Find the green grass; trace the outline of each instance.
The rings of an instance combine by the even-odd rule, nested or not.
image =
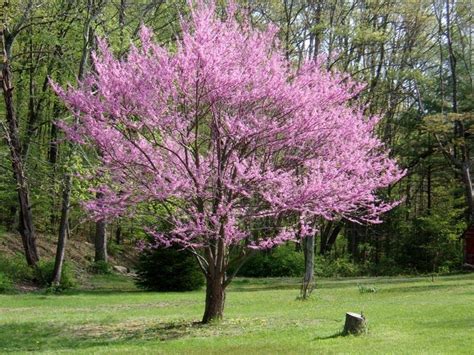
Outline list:
[[[11,352],[21,353],[26,352],[101,354],[117,353],[154,354],[159,353],[224,354],[231,353],[254,354],[379,353],[419,354],[452,353],[474,354],[474,274],[435,278],[433,283],[429,277],[407,278],[367,278],[332,280],[322,280],[310,301],[298,301],[298,279],[238,279],[232,284],[227,296],[225,319],[217,325],[198,325],[203,311],[204,292],[176,293],[149,293],[136,290],[130,280],[114,275],[96,276],[86,288],[61,295],[38,294],[0,295],[0,353]],[[369,333],[359,337],[338,335],[343,326],[344,315],[346,311],[363,312],[369,321]],[[377,293],[360,293],[358,284],[377,288]]]

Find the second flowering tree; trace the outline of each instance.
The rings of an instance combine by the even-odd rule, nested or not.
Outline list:
[[[173,51],[154,43],[150,30],[142,28],[140,46],[132,47],[124,60],[115,58],[103,40],[94,59],[95,71],[75,88],[54,88],[77,118],[77,123],[63,126],[68,138],[77,143],[93,147],[99,151],[100,199],[88,201],[85,206],[97,219],[144,213],[143,205],[160,205],[170,213],[166,218],[169,230],[163,234],[151,225],[146,228],[157,243],[166,246],[177,244],[194,252],[206,278],[206,299],[203,323],[223,317],[225,290],[233,276],[228,269],[237,270],[251,249],[264,249],[313,234],[312,222],[316,216],[330,219],[342,217],[361,222],[377,222],[381,214],[393,207],[394,203],[381,201],[377,196],[377,190],[386,187],[399,179],[402,173],[374,133],[377,117],[364,117],[363,108],[353,102],[361,87],[343,74],[328,72],[310,61],[297,71],[286,60],[276,40],[276,29],[255,30],[245,21],[238,21],[234,4],[228,5],[225,18],[219,17],[214,6],[197,1],[188,19],[182,21],[182,35]],[[156,215],[156,225],[162,216]]]

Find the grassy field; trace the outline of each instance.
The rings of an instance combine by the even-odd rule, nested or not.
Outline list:
[[[377,278],[326,280],[321,281],[311,300],[303,302],[296,299],[298,292],[298,279],[237,279],[232,285],[227,295],[225,320],[218,324],[204,326],[197,323],[203,312],[204,292],[178,293],[150,293],[137,291],[130,281],[118,276],[104,276],[93,279],[88,289],[76,290],[64,295],[30,294],[0,295],[0,353],[11,352],[79,353],[86,354],[133,353],[137,354],[156,353],[218,354],[231,353],[253,354],[356,353],[429,353],[474,354],[474,274],[434,278],[434,282],[429,278]],[[369,321],[369,333],[360,337],[340,337],[345,311],[363,312]],[[360,293],[358,284],[375,286],[377,293]]]

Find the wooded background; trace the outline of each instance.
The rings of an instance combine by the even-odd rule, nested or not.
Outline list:
[[[401,181],[381,194],[391,200],[404,199],[403,203],[385,216],[383,224],[367,226],[344,221],[319,221],[320,232],[316,239],[317,252],[327,258],[345,258],[378,274],[399,271],[435,272],[455,269],[462,264],[462,242],[459,238],[468,225],[474,221],[474,195],[470,173],[473,142],[472,3],[467,0],[314,0],[252,1],[238,1],[250,14],[254,26],[276,25],[287,57],[297,66],[306,58],[318,58],[327,68],[346,71],[366,85],[360,98],[367,104],[367,114],[383,116],[377,131],[407,173]],[[49,78],[63,86],[75,83],[93,68],[91,53],[97,48],[97,36],[107,38],[117,56],[125,55],[131,42],[135,42],[142,23],[154,30],[157,41],[171,47],[179,35],[179,18],[189,12],[187,2],[179,0],[14,0],[3,2],[2,13],[3,30],[1,38],[3,50],[2,79],[4,99],[1,103],[0,188],[0,224],[4,230],[21,233],[28,263],[35,264],[38,258],[34,240],[46,234],[63,235],[69,233],[72,238],[86,238],[96,242],[96,261],[107,260],[107,244],[133,244],[143,236],[139,221],[125,218],[108,224],[89,221],[79,202],[88,189],[87,182],[73,177],[94,165],[94,155],[67,143],[55,123],[72,119],[51,89]]]

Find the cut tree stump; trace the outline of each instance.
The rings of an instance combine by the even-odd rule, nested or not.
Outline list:
[[[359,335],[366,332],[367,327],[366,320],[364,316],[360,314],[349,312],[347,312],[346,315],[345,323],[343,333],[345,335],[351,334],[355,335]]]

